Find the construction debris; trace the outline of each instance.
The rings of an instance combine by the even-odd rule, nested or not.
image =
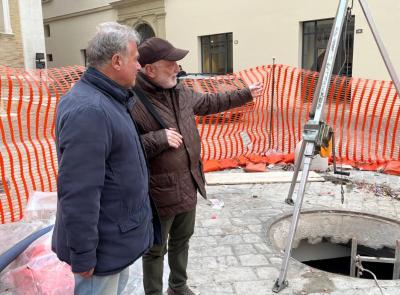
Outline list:
[[[268,172],[244,173],[240,172],[236,173],[207,173],[205,176],[207,185],[237,184],[242,184],[265,183],[284,183],[291,182],[293,177],[293,172],[286,171],[280,172],[275,171],[273,172]],[[316,173],[311,171],[309,174],[308,179],[309,182],[323,182],[325,181],[323,177]],[[301,177],[301,171],[299,174],[298,181]]]

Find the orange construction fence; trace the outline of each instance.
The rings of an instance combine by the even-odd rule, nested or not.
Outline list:
[[[199,92],[223,92],[243,87],[258,80],[263,83],[262,95],[246,105],[218,114],[195,118],[202,140],[202,156],[207,171],[235,167],[249,162],[261,163],[293,162],[295,146],[301,139],[303,125],[307,120],[318,78],[318,73],[283,65],[268,65],[241,71],[231,75],[208,77],[189,77],[181,82]],[[55,110],[60,97],[77,81],[85,69],[81,67],[71,67],[42,70],[29,70],[0,67],[0,134],[1,138],[0,157],[0,223],[17,221],[22,218],[24,208],[32,191],[56,191],[57,161],[54,142]],[[400,102],[392,82],[333,76],[325,110],[326,121],[333,127],[336,137],[336,147],[338,160],[362,169],[376,170],[380,169],[389,173],[400,174],[400,125]]]

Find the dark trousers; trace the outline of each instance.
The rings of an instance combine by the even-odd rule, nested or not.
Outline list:
[[[161,220],[161,224],[164,240],[164,245],[154,245],[142,258],[143,264],[143,282],[146,295],[162,295],[162,287],[163,265],[164,255],[168,252],[168,260],[170,269],[169,282],[169,287],[179,292],[181,288],[185,287],[187,279],[187,275],[186,271],[188,260],[189,240],[194,231],[196,210],[184,213],[169,217]],[[168,250],[167,249],[168,242]]]

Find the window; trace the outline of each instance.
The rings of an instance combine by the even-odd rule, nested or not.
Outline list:
[[[4,32],[4,19],[3,6],[2,0],[0,0],[0,32]]]
[[[9,0],[0,0],[0,33],[12,34],[11,22],[10,17],[9,4]]]
[[[51,35],[50,26],[49,24],[45,24],[44,27],[44,31],[45,37],[50,37]]]
[[[50,54],[46,54],[47,63],[48,62],[52,62],[53,60],[53,56],[50,52]]]
[[[145,40],[152,37],[155,37],[155,35],[154,31],[151,26],[145,23],[141,23],[143,24],[139,24],[136,28],[136,32],[137,31],[140,37],[140,42],[138,43],[142,43]]]
[[[303,37],[302,60],[302,68],[320,72],[324,57],[334,20],[335,19],[322,19],[324,20],[308,21],[303,23]],[[338,49],[335,63],[333,71],[333,74],[338,74],[352,76],[353,45],[354,41],[354,23],[355,19],[352,15],[350,22],[344,24],[342,36]]]
[[[86,49],[81,49],[81,51],[80,49],[82,62],[86,68],[87,64],[87,56]]]
[[[201,46],[202,73],[219,74],[233,73],[233,58],[232,33],[223,33],[225,34],[220,34],[204,36],[200,36]]]

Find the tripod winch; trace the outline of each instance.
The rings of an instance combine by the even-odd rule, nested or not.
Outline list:
[[[313,100],[309,121],[305,125],[302,135],[303,139],[299,154],[299,160],[296,164],[288,196],[285,201],[289,204],[294,204],[294,208],[292,220],[289,230],[287,242],[279,276],[274,285],[272,290],[277,293],[289,285],[286,276],[293,243],[297,228],[306,185],[312,159],[315,155],[323,153],[329,153],[330,146],[332,147],[334,166],[334,170],[337,174],[348,175],[348,172],[336,171],[336,162],[334,137],[334,133],[331,127],[326,124],[323,119],[323,112],[338,48],[343,26],[349,14],[348,4],[349,0],[340,0],[327,48]],[[359,2],[383,59],[400,98],[400,83],[392,64],[377,30],[367,5],[366,0],[359,0]],[[301,165],[303,165],[301,178],[295,203],[292,198]]]

